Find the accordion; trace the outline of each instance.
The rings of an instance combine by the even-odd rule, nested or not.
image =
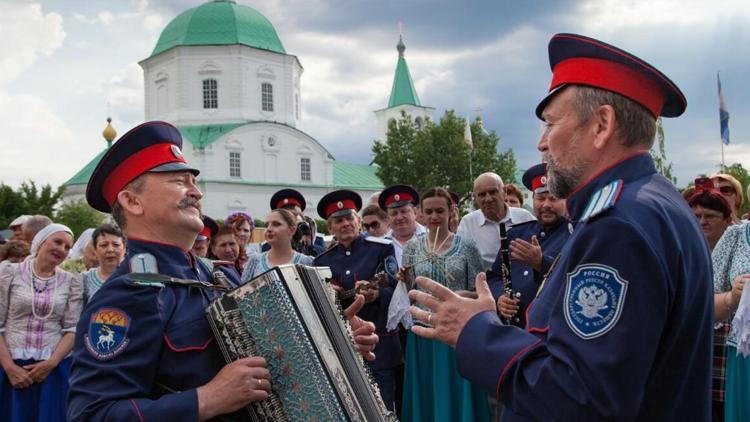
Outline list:
[[[355,351],[351,331],[336,303],[333,289],[327,284],[324,276],[330,277],[330,269],[296,265],[285,265],[271,270],[214,300],[206,310],[210,325],[227,362],[250,356],[260,356],[266,359],[272,379],[272,391],[266,400],[248,405],[245,409],[250,421],[397,421],[395,415],[387,411],[378,391],[371,378],[362,357]]]

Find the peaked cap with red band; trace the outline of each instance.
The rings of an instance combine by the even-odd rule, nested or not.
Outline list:
[[[540,193],[547,192],[547,163],[542,163],[533,166],[526,170],[523,175],[522,178],[523,185],[533,193]]]
[[[407,185],[392,185],[382,191],[378,199],[379,207],[386,212],[390,208],[396,208],[411,204],[418,207],[419,201],[419,196],[415,189]]]
[[[567,85],[581,85],[595,87],[614,92],[632,100],[645,107],[656,118],[660,116],[669,117],[677,117],[685,111],[687,104],[685,97],[676,85],[668,78],[654,67],[635,56],[618,48],[594,39],[574,34],[557,34],[549,41],[549,58],[553,76],[548,95],[540,102],[536,109],[536,114],[541,120],[543,110],[551,99]]]
[[[181,151],[182,143],[182,138],[177,128],[167,122],[153,121],[144,123],[130,130],[110,147],[95,169],[89,181],[86,192],[86,198],[89,205],[100,211],[109,213],[120,191],[129,183],[146,172],[164,172],[189,171],[196,175],[200,174],[198,170],[188,165]]]
[[[306,201],[301,193],[293,189],[283,189],[278,191],[271,197],[270,204],[271,211],[272,210],[283,208],[290,206],[298,206],[302,212],[306,207]]]
[[[317,211],[321,218],[326,220],[331,217],[336,217],[353,213],[355,213],[361,209],[362,203],[361,197],[355,192],[348,190],[337,190],[327,194],[318,202]]]
[[[219,229],[218,225],[215,220],[208,216],[204,215],[203,214],[202,219],[204,226],[203,230],[197,235],[197,240],[209,240],[215,236]]]

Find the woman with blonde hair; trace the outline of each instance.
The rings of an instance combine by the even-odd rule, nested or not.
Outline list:
[[[242,284],[277,266],[287,264],[298,264],[312,266],[313,258],[294,250],[292,244],[297,228],[297,216],[293,212],[286,209],[276,209],[267,214],[266,227],[264,235],[266,242],[271,246],[269,250],[256,254],[251,254],[242,274]]]

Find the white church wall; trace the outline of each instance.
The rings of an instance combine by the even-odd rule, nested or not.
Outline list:
[[[179,47],[141,62],[144,71],[146,114],[146,120],[163,119],[178,125],[193,125],[253,120],[275,121],[294,126],[299,122],[296,105],[300,101],[299,82],[302,70],[296,57],[255,49],[240,45],[224,46],[201,46]],[[214,79],[217,83],[217,108],[204,108],[203,80]],[[273,111],[262,110],[261,87],[262,82],[270,83],[273,91]]]

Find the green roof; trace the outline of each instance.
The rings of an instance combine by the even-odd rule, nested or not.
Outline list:
[[[172,20],[163,30],[153,51],[151,57],[178,46],[217,45],[232,45],[239,44],[283,54],[286,52],[271,22],[264,16],[252,8],[242,5],[238,5],[232,0],[215,0],[185,11]]]
[[[227,133],[247,123],[233,123],[231,124],[216,124],[208,125],[186,126],[179,126],[178,128],[181,134],[196,148],[204,148],[212,143],[217,139]]]
[[[377,167],[369,165],[346,163],[335,161],[333,169],[333,180],[334,188],[339,189],[345,188],[356,189],[381,190],[384,186],[376,174]]]
[[[399,55],[388,106],[389,108],[405,104],[421,106],[417,93],[414,87],[412,79],[404,56],[405,46],[400,38],[397,48]]]
[[[81,185],[87,185],[90,178],[92,174],[99,162],[102,158],[108,149],[106,148],[102,151],[87,164],[70,179],[63,184],[64,186]]]

